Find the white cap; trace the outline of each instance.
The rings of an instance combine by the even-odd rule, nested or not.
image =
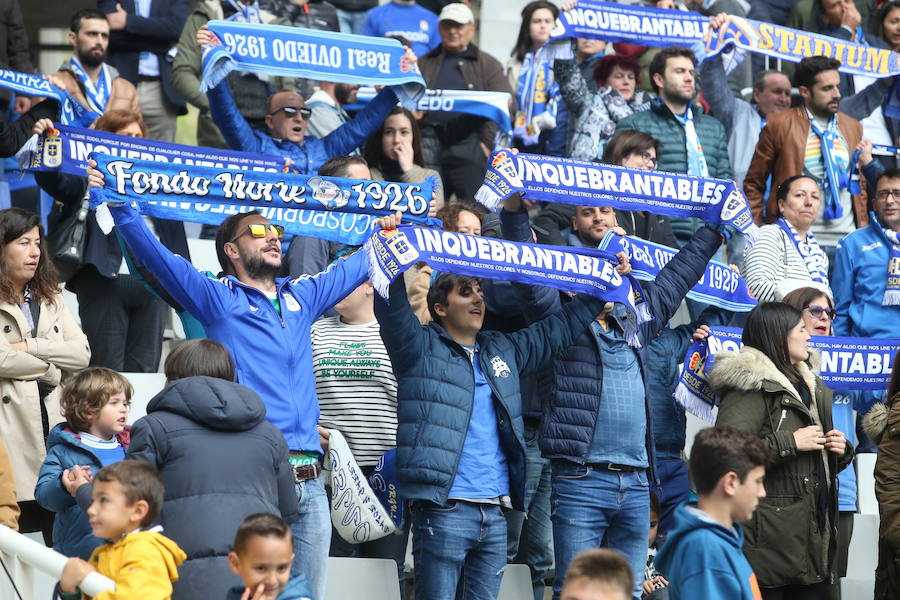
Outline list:
[[[464,4],[460,3],[452,3],[445,6],[441,11],[439,17],[439,21],[451,21],[462,24],[474,23],[474,16],[470,8]]]

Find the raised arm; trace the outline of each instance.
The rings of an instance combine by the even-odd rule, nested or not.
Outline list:
[[[700,65],[700,86],[704,97],[709,104],[712,115],[722,123],[726,131],[726,136],[730,136],[738,100],[730,90],[721,55],[705,60]]]
[[[314,275],[303,275],[291,281],[291,287],[297,294],[306,308],[316,315],[320,315],[345,297],[368,278],[368,273],[365,255],[364,251],[358,251],[346,258],[339,259],[330,265],[322,272]]]
[[[364,143],[367,138],[379,128],[393,108],[397,105],[398,99],[396,94],[391,87],[385,87],[353,119],[334,130],[322,139],[326,152],[326,156],[336,156],[348,154]]]
[[[227,143],[232,149],[247,152],[265,152],[257,133],[250,126],[238,110],[228,87],[227,80],[223,79],[219,84],[207,91],[207,95],[211,117],[220,130]]]
[[[389,293],[389,301],[384,300],[380,295],[376,294],[374,300],[374,311],[380,327],[380,334],[387,350],[398,379],[403,365],[410,365],[420,360],[426,348],[426,333],[424,328],[413,313],[406,294],[405,283],[402,277],[398,277],[390,286]]]

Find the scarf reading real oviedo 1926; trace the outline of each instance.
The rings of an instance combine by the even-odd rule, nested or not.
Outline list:
[[[218,42],[203,46],[201,91],[206,91],[220,82],[233,70],[337,82],[387,86],[392,86],[402,105],[413,110],[426,85],[416,66],[407,61],[404,48],[397,40],[308,29],[296,27],[230,21],[214,20],[207,25],[216,36]]]

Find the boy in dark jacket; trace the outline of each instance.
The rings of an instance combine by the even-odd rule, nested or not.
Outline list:
[[[453,598],[459,585],[462,599],[497,597],[502,568],[506,563],[506,525],[502,510],[504,506],[522,510],[525,484],[525,449],[520,388],[520,374],[537,370],[581,333],[602,308],[604,303],[585,294],[578,295],[563,311],[520,331],[509,334],[483,330],[484,302],[480,282],[473,277],[444,273],[437,278],[428,293],[428,309],[434,321],[423,327],[411,311],[402,278],[390,286],[390,303],[376,297],[375,310],[398,383],[398,476],[402,496],[411,501],[413,548],[416,565],[416,598]]]
[[[125,425],[133,388],[125,377],[106,368],[96,367],[84,370],[64,385],[61,400],[62,408],[66,421],[57,425],[50,431],[47,441],[47,455],[41,468],[35,490],[35,498],[41,506],[56,513],[53,531],[54,549],[67,556],[88,559],[95,548],[103,544],[103,540],[93,535],[87,516],[67,490],[65,483],[73,470],[89,470],[92,475],[101,468],[125,458],[125,449],[129,441],[129,428]]]
[[[676,525],[667,542],[657,556],[656,565],[669,576],[669,598],[673,600],[702,598],[708,600],[761,600],[762,596],[754,572],[742,552],[743,531],[739,523],[750,519],[760,500],[766,496],[763,481],[769,450],[760,438],[726,425],[701,430],[694,439],[689,470],[698,494],[698,503],[681,505],[676,514]]]

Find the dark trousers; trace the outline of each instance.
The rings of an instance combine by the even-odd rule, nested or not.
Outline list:
[[[439,171],[444,188],[444,197],[449,201],[451,195],[455,194],[460,200],[474,201],[475,194],[483,183],[487,162],[487,158],[481,148],[479,134],[475,132],[452,143],[444,143],[433,130],[429,129],[432,133],[427,138],[423,136],[426,167]]]
[[[763,600],[822,600],[827,597],[829,585],[822,583],[807,585],[792,585],[775,588],[761,588]]]
[[[77,295],[82,328],[88,339],[91,349],[91,366],[100,366],[121,372],[158,372],[166,314],[168,307],[163,301],[149,292],[142,283],[129,275],[121,275],[112,279],[101,276],[92,268],[85,268],[77,276]]]
[[[41,532],[46,546],[53,547],[52,531],[55,517],[55,513],[44,508],[38,504],[35,500],[19,502],[20,514],[18,520],[19,533],[24,533]]]

